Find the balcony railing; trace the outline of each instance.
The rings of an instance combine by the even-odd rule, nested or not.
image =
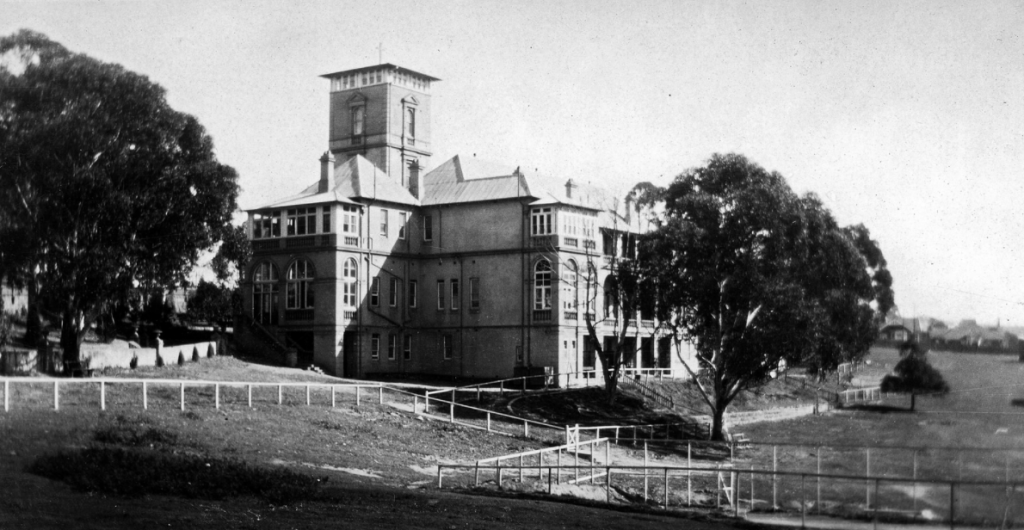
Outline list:
[[[290,322],[301,321],[311,321],[314,317],[313,309],[285,309],[285,320]]]
[[[578,320],[578,312],[574,311],[566,311],[563,313],[563,317],[565,320],[569,320],[574,321]]]
[[[354,320],[356,317],[356,312],[352,310],[347,310],[343,311],[343,318],[347,320]]]
[[[563,242],[564,246],[570,247],[574,247],[574,248],[579,246],[578,239],[576,238],[565,237],[564,239],[563,237]]]
[[[314,235],[309,235],[253,240],[252,245],[253,252],[259,253],[266,252],[273,252],[282,249],[291,249],[315,247],[334,247],[337,243],[337,234],[316,234]],[[357,242],[359,238],[355,238]]]
[[[534,310],[533,315],[533,322],[543,322],[552,320],[552,312],[549,308],[545,310]]]
[[[360,247],[360,238],[355,236],[347,236],[347,235],[343,237],[343,245],[353,247]]]

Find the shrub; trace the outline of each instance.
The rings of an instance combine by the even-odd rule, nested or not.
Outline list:
[[[320,498],[320,486],[327,482],[327,477],[307,476],[284,469],[271,469],[254,466],[239,460],[210,458],[200,455],[111,447],[91,447],[80,449],[63,451],[38,458],[29,467],[29,472],[55,480],[60,480],[81,491],[102,493],[133,497],[151,494],[170,495],[208,500],[216,500],[237,496],[256,496],[278,504]]]
[[[200,358],[199,353],[197,347],[193,347],[192,357],[192,361],[195,362],[199,362]]]
[[[138,365],[138,355],[133,353],[133,355],[130,361],[129,365],[130,369],[136,369]]]
[[[181,366],[185,364],[185,359],[181,350],[179,350],[179,353],[177,363],[180,367]]]
[[[163,367],[164,365],[164,360],[163,360],[161,355],[157,354],[156,357],[156,366],[159,367]]]
[[[208,346],[206,354],[208,358],[210,358],[214,357],[216,353],[215,350],[213,343],[209,343]]]

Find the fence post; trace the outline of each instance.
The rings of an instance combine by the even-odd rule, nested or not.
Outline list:
[[[418,396],[416,395],[414,395],[414,402],[413,413],[416,414],[418,413]]]
[[[524,437],[529,437],[529,425],[527,420],[524,420],[523,424],[524,428]]]
[[[612,469],[609,465],[606,469],[606,475],[607,479],[606,484],[606,502],[609,503],[611,502],[611,495],[612,473]]]
[[[558,448],[557,453],[556,461],[557,471],[556,483],[560,485],[561,471],[561,458],[562,450]]]
[[[502,487],[502,468],[500,465],[500,461],[498,461],[497,464],[497,484],[500,490]]]
[[[915,480],[913,484],[912,494],[913,508],[914,513],[916,513],[917,503],[917,482],[916,482],[918,471],[918,455],[919,451],[915,449],[913,452],[913,479]]]
[[[504,397],[504,381],[502,380],[500,381],[499,382],[499,391],[500,397]]]
[[[734,517],[738,518],[739,514],[739,483],[738,476],[736,471],[732,471],[731,474],[732,499],[734,511]]]
[[[437,474],[438,480],[438,488],[440,489],[442,486],[442,465],[439,464],[438,467],[438,476]]]
[[[248,384],[247,387],[247,404],[249,408],[252,408],[252,384]]]
[[[305,387],[306,399],[306,406],[310,406],[310,385],[307,384]]]
[[[479,486],[479,471],[480,473],[479,466],[479,461],[477,461],[475,467],[475,472],[474,476],[475,476],[474,482],[474,486]]]
[[[817,457],[817,475],[816,508],[817,513],[820,514],[821,512],[821,453],[823,447],[819,446],[816,451]]]
[[[9,412],[9,381],[5,379],[4,384],[4,408],[5,412]]]
[[[548,472],[548,494],[550,495],[552,492],[552,471],[550,467],[547,468]]]
[[[492,432],[491,425],[491,413],[487,411],[487,418],[486,416],[487,426],[487,432]]]
[[[452,425],[455,421],[455,408],[454,391],[453,389],[452,396],[450,407],[449,421]]]
[[[283,394],[282,385],[278,383],[278,406],[282,405],[283,401]]]
[[[801,528],[806,528],[805,519],[806,510],[805,491],[805,479],[806,475],[801,474]]]
[[[105,410],[105,381],[100,380],[100,392],[101,410]]]
[[[331,407],[334,408],[336,407],[336,387],[335,385],[331,385]],[[414,408],[413,413],[415,413],[415,405]]]
[[[866,508],[871,508],[871,499],[870,478],[871,474],[870,461],[870,448],[866,448],[866,470],[865,474],[866,480]]]
[[[180,407],[181,411],[185,411],[185,403],[184,399],[185,393],[184,395],[185,384],[181,382],[180,389]]]
[[[361,402],[361,386],[357,385],[356,386],[356,405],[359,406]]]
[[[777,445],[773,445],[773,463],[772,486],[772,494],[773,502],[772,506],[774,510],[778,508],[777,493]]]
[[[755,487],[755,478],[754,467],[755,466],[751,465],[750,474],[750,511],[753,511],[755,507],[755,495],[754,491]]]
[[[59,410],[59,383],[56,379],[54,382],[54,410],[57,411]]]
[[[481,400],[481,387],[478,386],[477,388],[476,397],[476,401],[479,403]]]
[[[143,406],[144,410],[147,410],[148,408],[147,385],[147,381],[143,381],[142,386],[143,402]]]
[[[574,446],[574,480],[578,485],[579,479],[579,464],[578,460],[579,444],[577,439],[577,443]]]
[[[383,405],[383,386],[379,384],[378,389],[378,404]]]
[[[664,500],[663,502],[665,509],[669,509],[669,488],[668,467],[663,468],[664,478]]]
[[[523,455],[520,455],[519,458],[518,474],[518,478],[521,483],[523,482]]]
[[[692,443],[688,441],[687,446],[687,506],[691,506],[692,490]]]
[[[648,499],[648,467],[649,463],[648,456],[648,442],[645,441],[644,448],[644,501],[646,502]]]
[[[219,390],[220,386],[219,383],[215,383],[215,409],[219,409],[220,401],[219,396],[220,398],[220,394]]]

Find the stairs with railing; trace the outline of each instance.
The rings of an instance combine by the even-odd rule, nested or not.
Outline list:
[[[675,405],[672,397],[659,391],[639,378],[625,374],[620,377],[619,384],[623,389],[630,390],[638,394],[646,400],[650,401],[663,408],[673,409]]]
[[[277,354],[285,355],[289,348],[283,343],[270,331],[250,316],[247,316],[245,320],[252,335],[261,342],[272,349]]]

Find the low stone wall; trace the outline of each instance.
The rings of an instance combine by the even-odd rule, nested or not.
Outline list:
[[[217,346],[215,341],[202,342],[171,346],[160,346],[156,348],[146,348],[112,347],[108,345],[102,345],[82,344],[80,356],[83,364],[91,370],[98,370],[106,368],[129,368],[133,357],[138,357],[137,366],[156,366],[156,358],[158,354],[162,357],[165,365],[177,363],[179,351],[184,357],[186,362],[192,361],[193,348],[197,350],[200,357],[206,358],[210,353],[217,354]]]

